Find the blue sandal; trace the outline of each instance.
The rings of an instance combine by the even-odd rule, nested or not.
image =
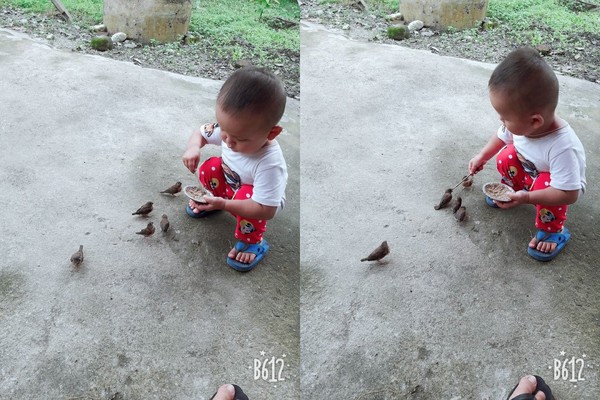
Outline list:
[[[492,207],[493,208],[499,208],[499,206],[495,203],[493,199],[486,195],[483,196],[485,196],[485,200],[488,206]]]
[[[208,211],[201,211],[197,213],[194,213],[193,209],[188,205],[186,207],[186,213],[192,218],[196,218],[194,219],[200,218],[204,218],[220,210]]]
[[[256,255],[254,261],[248,264],[243,263],[231,258],[227,257],[227,264],[234,269],[241,272],[246,272],[252,270],[265,256],[269,249],[269,244],[263,239],[261,243],[251,244],[245,243],[241,241],[238,241],[235,246],[236,254],[240,252],[247,252],[252,253]]]
[[[536,234],[536,239],[538,243],[542,241],[556,243],[557,245],[554,251],[550,253],[545,253],[538,250],[534,248],[528,247],[528,254],[537,260],[542,261],[549,261],[555,258],[558,253],[562,250],[570,239],[571,235],[567,228],[565,226],[562,231],[563,232],[549,233],[542,230],[538,230]]]

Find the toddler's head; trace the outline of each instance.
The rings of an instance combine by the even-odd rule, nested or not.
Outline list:
[[[550,67],[535,49],[528,47],[523,47],[512,51],[494,70],[489,81],[490,99],[500,118],[508,130],[517,135],[534,136],[544,130],[554,119],[554,114],[558,101],[559,86],[557,78]]]
[[[266,69],[254,67],[244,67],[234,72],[226,81],[222,87],[217,98],[216,115],[221,131],[221,138],[233,151],[250,154],[257,151],[281,132],[282,128],[277,125],[284,112],[286,103],[286,94],[282,83],[275,75]]]

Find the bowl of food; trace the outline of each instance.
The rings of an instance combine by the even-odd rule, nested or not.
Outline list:
[[[483,193],[492,199],[497,201],[504,202],[508,202],[512,199],[508,196],[508,193],[515,193],[514,189],[507,185],[499,182],[491,182],[483,185]]]
[[[201,186],[192,185],[188,185],[183,188],[184,194],[189,198],[194,201],[201,204],[207,204],[205,197],[211,197],[214,195]]]

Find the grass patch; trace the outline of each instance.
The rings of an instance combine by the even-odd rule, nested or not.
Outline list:
[[[578,35],[584,36],[590,35],[600,35],[600,9],[579,12],[574,10],[575,2],[563,0],[489,0],[488,16],[498,20],[508,27],[507,32],[516,39],[519,44],[529,44],[533,45],[563,41]]]
[[[89,25],[101,23],[103,16],[103,0],[62,0],[63,4],[78,24],[82,24]],[[56,9],[50,0],[0,0],[0,6],[12,6],[36,13],[41,13],[54,12]]]
[[[398,0],[364,0],[367,5],[368,9],[370,13],[380,17],[394,13],[398,13],[399,4]],[[353,0],[318,0],[319,4],[334,4],[349,5],[356,2]]]
[[[296,0],[281,0],[277,3],[272,1],[269,7],[263,8],[262,17],[260,21],[261,3],[257,0],[194,0],[189,30],[200,35],[203,46],[217,57],[226,57],[235,60],[246,58],[252,58],[277,60],[277,54],[299,53],[300,45],[299,25],[284,29],[279,27],[287,21],[299,23],[300,11]],[[103,0],[61,0],[77,24],[84,26],[101,23],[103,18]],[[54,12],[55,8],[49,0],[0,0],[0,6],[12,6],[36,13]]]
[[[201,37],[204,45],[220,56],[230,55],[234,61],[245,58],[277,58],[276,53],[299,52],[300,44],[299,25],[286,29],[277,29],[269,25],[288,20],[298,24],[300,17],[300,10],[295,0],[280,0],[279,4],[272,3],[271,7],[265,8],[262,14],[263,19],[259,20],[260,10],[260,3],[255,0],[201,0],[195,2],[189,30],[198,33]]]

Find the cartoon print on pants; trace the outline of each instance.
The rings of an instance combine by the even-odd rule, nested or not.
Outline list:
[[[556,218],[552,212],[545,208],[541,208],[539,212],[539,217],[542,222],[547,224],[555,220]]]
[[[209,184],[212,190],[214,190],[219,187],[219,182],[217,178],[213,177],[210,181]]]
[[[244,234],[249,234],[255,231],[255,229],[254,227],[249,221],[245,220],[241,220],[239,224],[240,226],[240,231]]]
[[[516,167],[514,166],[510,166],[508,169],[508,174],[511,179],[515,177],[516,176],[518,172]]]
[[[241,185],[241,179],[238,174],[234,171],[230,169],[230,168],[227,164],[223,162],[222,165],[223,172],[227,182],[229,185],[234,191],[239,189]]]

